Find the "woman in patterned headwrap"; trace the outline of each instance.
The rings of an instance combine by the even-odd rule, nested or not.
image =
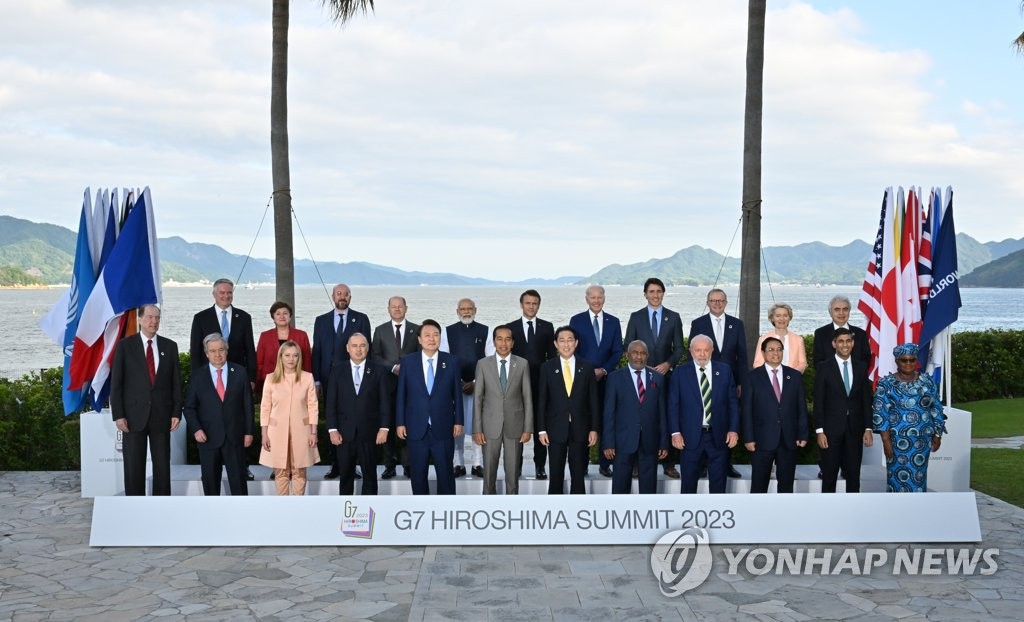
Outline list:
[[[893,349],[898,370],[879,381],[873,403],[873,426],[880,434],[887,463],[888,487],[889,492],[925,492],[927,485],[927,469],[930,452],[939,450],[942,435],[945,430],[945,417],[936,386],[930,376],[918,373],[918,345],[904,344]]]

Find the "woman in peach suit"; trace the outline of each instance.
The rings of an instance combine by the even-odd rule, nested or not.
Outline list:
[[[302,355],[299,345],[292,341],[287,341],[278,349],[276,369],[273,374],[267,376],[263,389],[260,411],[263,445],[259,462],[264,465],[273,468],[276,487],[278,495],[288,495],[291,484],[291,494],[303,495],[305,491],[307,467],[317,463],[320,459],[317,448],[318,400],[312,374],[302,369]]]
[[[792,307],[784,303],[779,303],[771,306],[768,315],[769,322],[775,327],[760,336],[755,349],[754,368],[762,365],[764,361],[760,346],[765,339],[770,336],[776,337],[782,341],[784,350],[782,363],[803,373],[808,365],[803,337],[787,328],[793,317]]]

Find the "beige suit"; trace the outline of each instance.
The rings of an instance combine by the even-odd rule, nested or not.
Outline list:
[[[497,354],[478,360],[476,368],[473,409],[473,430],[482,432],[488,441],[483,447],[484,494],[496,494],[497,463],[504,450],[504,469],[506,494],[518,494],[518,470],[522,455],[521,437],[524,433],[533,434],[534,415],[528,362],[523,358],[510,354],[507,370],[508,381],[506,390],[502,391],[499,376],[499,366]]]
[[[294,494],[303,494],[305,485],[305,468],[319,462],[320,458],[317,448],[308,446],[309,426],[316,426],[318,419],[318,401],[312,373],[303,371],[297,384],[288,375],[280,383],[273,383],[269,374],[265,381],[260,411],[260,426],[266,427],[272,450],[261,449],[259,463],[277,470],[278,494],[288,494],[281,492],[282,483],[287,491],[288,469],[297,471],[292,475]]]

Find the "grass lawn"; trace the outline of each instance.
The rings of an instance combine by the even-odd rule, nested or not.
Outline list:
[[[1020,507],[1024,507],[1024,480],[1019,476],[1024,470],[1024,450],[995,448],[989,449],[974,448],[971,452],[971,487],[975,489]]]
[[[1015,399],[999,399],[983,400],[953,405],[957,408],[972,412],[972,438],[992,438],[1018,436],[1024,436],[1024,397]]]

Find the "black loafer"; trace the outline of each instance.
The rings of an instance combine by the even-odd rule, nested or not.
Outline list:
[[[479,465],[472,467],[471,472],[472,475],[478,478],[483,478],[484,474],[482,466]]]
[[[741,474],[732,466],[730,465],[727,473],[727,477],[736,479],[741,478]]]
[[[383,472],[380,479],[387,480],[391,479],[397,476],[395,467],[387,467]]]
[[[461,465],[455,465],[454,468],[454,476],[458,478],[463,477],[467,474],[465,467]]]
[[[611,468],[609,467],[603,467],[599,468],[599,473],[603,476],[607,478],[609,478],[613,477],[613,473]]]
[[[543,468],[540,468],[536,470],[536,472],[535,479],[540,480],[547,480],[548,478],[547,474]]]
[[[336,468],[332,467],[327,474],[324,475],[324,479],[329,480],[336,479],[339,477],[339,473]]]

